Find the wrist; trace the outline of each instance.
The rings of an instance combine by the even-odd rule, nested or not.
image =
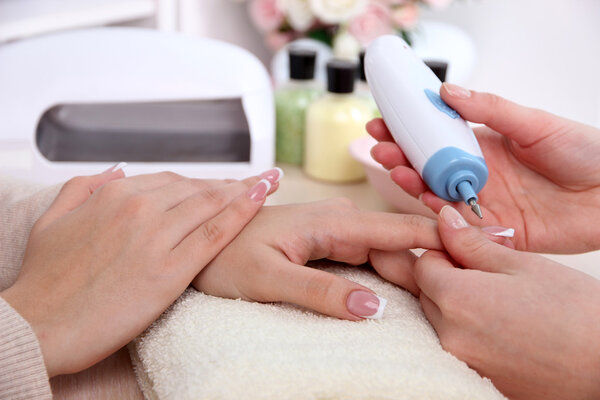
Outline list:
[[[59,374],[57,366],[59,357],[51,350],[55,349],[54,343],[54,339],[50,334],[51,330],[44,328],[47,324],[41,316],[43,312],[41,304],[38,299],[33,299],[31,295],[27,295],[28,291],[21,291],[17,284],[1,292],[0,296],[28,323],[36,337],[39,345],[49,378]]]

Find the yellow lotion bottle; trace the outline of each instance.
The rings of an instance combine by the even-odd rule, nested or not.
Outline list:
[[[373,110],[365,100],[353,94],[356,71],[356,65],[351,62],[340,60],[334,60],[327,63],[328,92],[312,103],[307,109],[305,142],[304,171],[308,176],[321,180],[333,182],[349,182],[361,180],[365,175],[362,165],[350,156],[348,148],[351,142],[366,135],[365,125],[373,116]]]

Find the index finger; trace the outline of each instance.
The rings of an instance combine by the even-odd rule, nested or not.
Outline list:
[[[387,251],[396,251],[405,249],[420,248],[443,250],[443,246],[438,233],[437,222],[429,218],[418,215],[401,214],[378,212],[359,212],[350,219],[339,220],[337,229],[346,233],[347,240],[351,243],[364,245],[371,249]]]

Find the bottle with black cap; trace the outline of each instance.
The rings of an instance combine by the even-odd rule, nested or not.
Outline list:
[[[316,179],[333,182],[349,182],[361,180],[365,177],[362,165],[351,157],[348,149],[351,142],[366,135],[365,125],[372,117],[372,111],[367,102],[354,94],[354,87],[356,76],[356,64],[348,61],[338,60],[332,60],[327,65],[327,92],[321,97],[310,105],[307,111],[304,168],[306,174]]]
[[[276,120],[276,161],[299,165],[303,162],[306,109],[311,102],[321,95],[323,91],[320,86],[314,79],[316,55],[316,51],[292,47],[288,50],[289,56],[289,62],[290,80],[275,90]]]

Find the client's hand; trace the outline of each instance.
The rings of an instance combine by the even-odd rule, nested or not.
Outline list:
[[[468,225],[452,207],[443,207],[439,220],[439,229],[442,240],[450,256],[438,251],[428,251],[415,263],[415,279],[421,290],[420,300],[425,313],[437,332],[443,347],[478,371],[482,376],[489,377],[500,391],[513,400],[600,399],[600,281],[538,255],[513,250],[490,241],[475,228]]]
[[[103,185],[107,180],[103,175],[92,177],[79,177],[67,182],[47,212],[40,218],[32,229],[20,274],[15,284],[1,294],[32,326],[40,342],[43,355],[50,376],[80,371],[104,358],[124,345],[141,332],[165,310],[185,289],[202,268],[220,252],[242,229],[261,207],[270,187],[269,181],[252,178],[242,181],[196,180],[165,172],[114,180]]]
[[[488,126],[474,129],[489,168],[489,181],[479,195],[484,218],[481,222],[463,202],[453,204],[471,223],[479,225],[502,225],[516,229],[515,244],[517,249],[540,252],[565,253],[584,252],[600,248],[600,225],[589,222],[600,220],[600,130],[541,111],[521,106],[491,94],[468,91],[454,85],[444,84],[440,92],[443,99],[467,120]],[[368,133],[381,142],[372,149],[373,158],[391,171],[391,178],[408,193],[416,197],[421,196],[422,202],[436,212],[449,203],[437,197],[429,190],[395,143],[382,120],[373,120],[367,126]]]
[[[357,320],[377,314],[380,303],[370,289],[332,274],[304,266],[310,260],[326,258],[355,265],[367,262],[371,253],[377,252],[377,257],[371,260],[376,270],[386,279],[408,286],[413,282],[412,269],[416,257],[407,249],[419,247],[441,248],[435,221],[419,216],[369,212],[360,211],[347,199],[335,199],[314,203],[269,207],[264,207],[250,224],[192,282],[196,288],[206,293],[217,296],[263,302],[290,302],[328,315],[350,320]]]

